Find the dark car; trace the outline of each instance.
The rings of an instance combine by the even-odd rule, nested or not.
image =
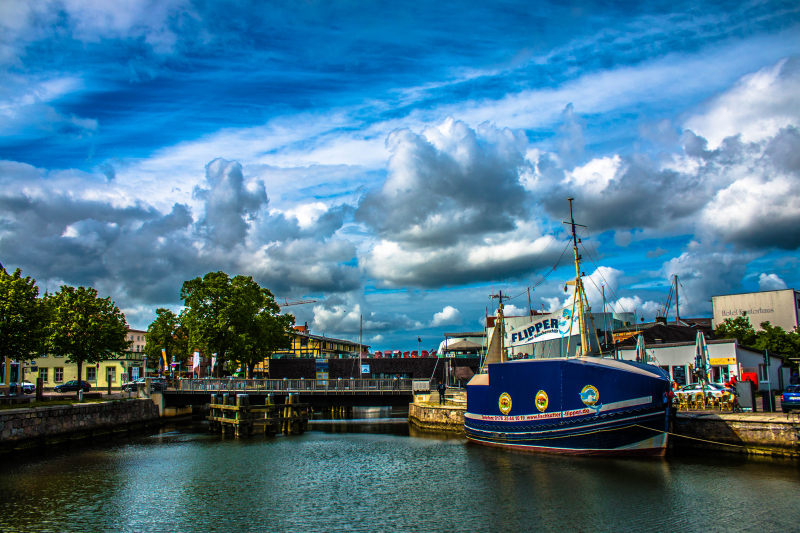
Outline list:
[[[785,392],[783,392],[781,400],[782,410],[786,413],[792,410],[800,410],[800,385],[791,385],[786,388]]]
[[[79,389],[85,392],[90,390],[91,386],[88,382],[75,380],[71,380],[62,384],[55,386],[53,390],[60,393],[65,392],[75,392],[79,390]]]

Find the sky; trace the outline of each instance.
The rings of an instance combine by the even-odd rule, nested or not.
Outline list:
[[[637,321],[663,314],[673,277],[677,276],[681,317],[710,317],[712,295],[800,287],[800,5],[796,2],[451,2],[322,2],[0,0],[0,263],[36,279],[40,290],[53,292],[62,285],[91,286],[120,306],[132,328],[147,329],[160,306],[180,312],[182,282],[215,271],[251,276],[315,334],[363,342],[376,350],[434,349],[448,332],[481,331],[499,290],[508,295],[506,315],[528,310],[553,311],[570,299],[563,282],[575,276],[568,227],[570,196],[582,246],[582,267],[592,309],[636,313]]]

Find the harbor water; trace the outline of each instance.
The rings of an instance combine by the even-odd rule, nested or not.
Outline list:
[[[468,444],[462,437],[417,432],[401,417],[384,410],[362,411],[351,421],[315,421],[304,435],[237,439],[209,434],[202,424],[163,429],[157,433],[92,445],[76,444],[43,454],[3,459],[0,476],[0,532],[69,531],[370,531],[796,531],[800,520],[800,469],[796,462],[718,455],[674,456],[663,459],[602,459],[520,454]]]

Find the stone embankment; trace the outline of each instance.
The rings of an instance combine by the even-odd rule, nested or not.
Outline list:
[[[156,405],[149,399],[130,399],[130,400],[12,409],[0,411],[0,453],[86,438],[119,433],[160,423],[159,411]]]
[[[459,392],[447,396],[445,403],[440,405],[438,393],[417,395],[414,402],[409,405],[409,422],[422,429],[436,431],[443,431],[459,433],[464,433],[464,415],[466,408],[466,400],[464,394]]]
[[[769,455],[800,458],[800,415],[793,413],[786,414],[765,412],[729,413],[701,412],[678,413],[673,423],[671,441],[672,448],[678,450],[700,449],[759,455]]]

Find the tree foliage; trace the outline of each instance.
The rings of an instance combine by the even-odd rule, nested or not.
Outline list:
[[[188,338],[184,329],[181,324],[178,316],[169,309],[160,308],[156,309],[156,318],[148,327],[144,352],[152,368],[158,367],[158,361],[162,360],[162,348],[165,352],[167,357],[167,364],[173,360],[184,363],[188,354]]]
[[[187,332],[190,350],[199,349],[208,354],[216,353],[219,366],[230,370],[238,364],[245,366],[247,375],[251,375],[253,367],[279,349],[289,347],[291,343],[291,329],[294,323],[294,316],[287,314],[282,315],[273,295],[268,289],[260,287],[250,276],[237,275],[231,278],[224,272],[211,272],[202,277],[187,281],[182,285],[181,296],[186,307],[181,316],[181,322]]]
[[[42,352],[44,347],[44,328],[47,319],[46,310],[38,297],[39,290],[34,279],[22,276],[20,269],[16,269],[12,276],[0,265],[0,358],[24,358]]]
[[[723,323],[719,324],[715,330],[715,336],[722,338],[731,338],[736,339],[740,345],[751,348],[755,347],[756,332],[749,320],[748,316],[742,315],[734,319],[726,318]]]
[[[732,319],[727,319],[716,328],[715,333],[718,337],[727,338],[735,338],[742,346],[759,351],[768,351],[772,354],[785,358],[796,357],[800,354],[800,327],[791,332],[787,332],[779,326],[772,326],[769,321],[760,323],[761,330],[756,333],[747,316],[743,315]]]
[[[47,347],[52,354],[66,357],[67,363],[77,363],[78,379],[81,379],[83,363],[92,364],[114,358],[129,347],[130,342],[126,340],[127,326],[124,315],[109,297],[100,298],[94,288],[62,286],[54,295],[45,297],[44,301],[49,309],[50,321],[47,330]]]

